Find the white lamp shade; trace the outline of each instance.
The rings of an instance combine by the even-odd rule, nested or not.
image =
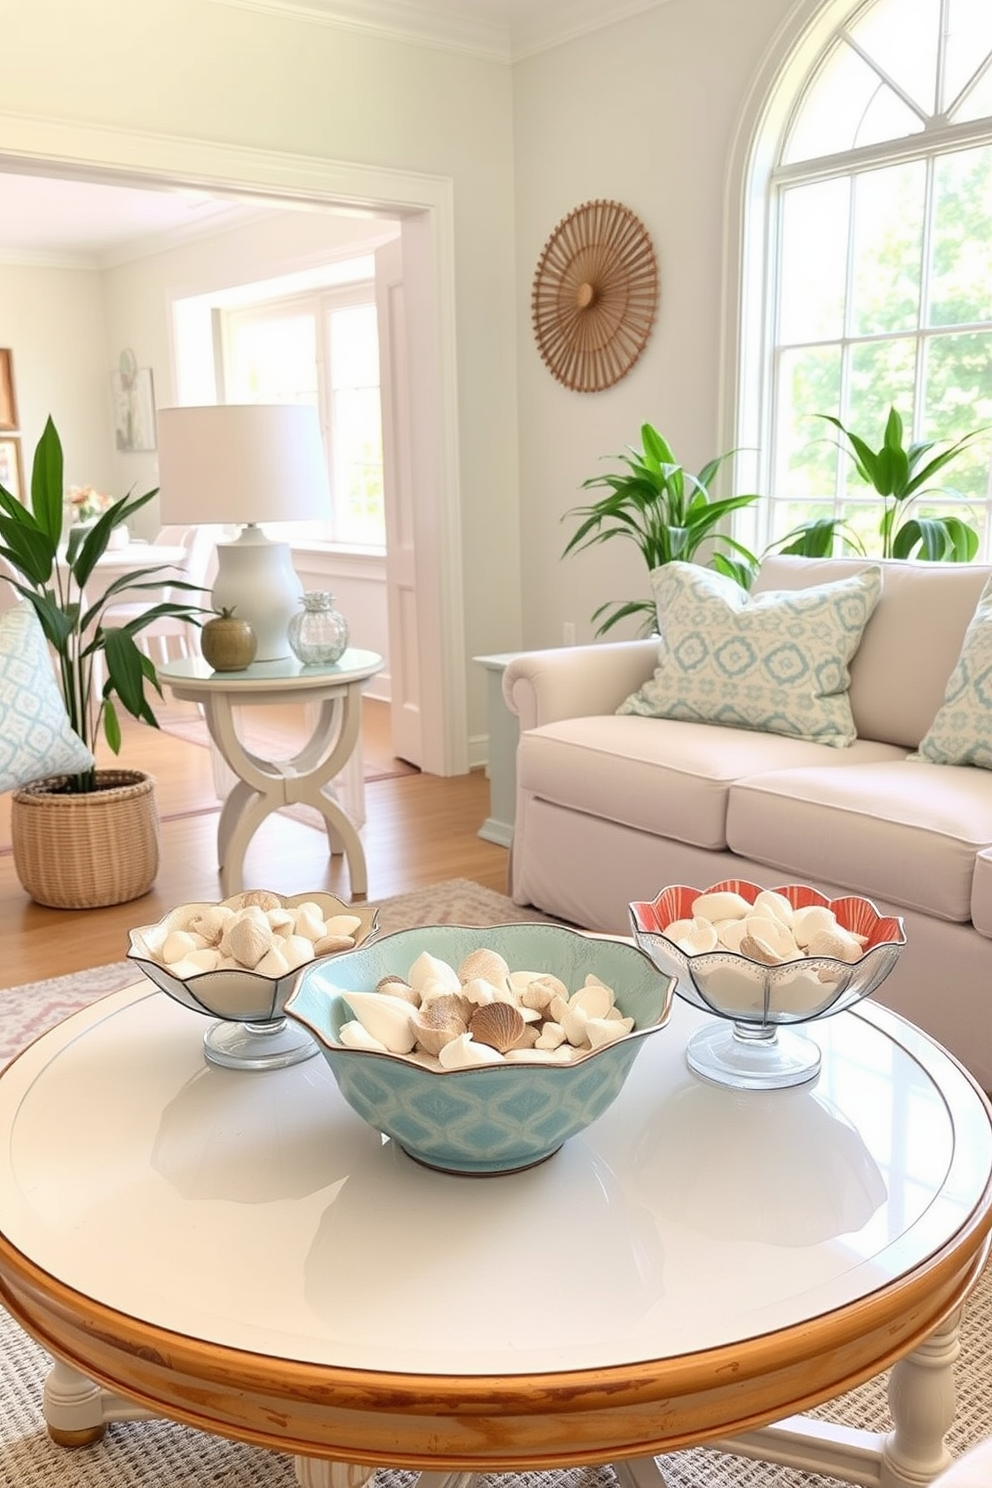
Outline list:
[[[284,521],[319,520],[329,516],[330,504],[325,462],[316,409],[308,405],[215,405],[159,409],[157,416],[160,513],[164,525],[237,524]]]

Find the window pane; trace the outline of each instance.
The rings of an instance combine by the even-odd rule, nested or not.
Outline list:
[[[945,77],[942,90],[941,109],[947,110],[972,76],[980,59],[986,57],[992,49],[992,7],[987,0],[949,0],[949,23],[945,46]],[[981,114],[970,114],[973,119]]]
[[[907,427],[911,424],[916,363],[916,339],[907,339],[866,343],[852,348],[847,413],[844,423],[874,448],[881,447],[890,406],[895,406]]]
[[[338,539],[343,542],[385,546],[383,466],[377,321],[374,303],[331,309],[329,319],[335,506]]]
[[[848,181],[842,178],[783,191],[780,312],[780,339],[786,343],[841,337],[844,323],[846,256],[850,187]]]
[[[992,145],[940,157],[934,163],[934,218],[931,268],[930,325],[950,325],[992,319]]]
[[[317,393],[316,360],[316,325],[313,315],[302,314],[244,320],[232,316],[230,365],[227,369],[227,402],[290,403],[316,403]]]
[[[864,173],[855,180],[854,233],[854,282],[852,290],[852,331],[860,335],[916,329],[919,322],[920,284],[926,180],[926,163],[921,161]]]
[[[932,114],[936,100],[936,71],[940,18],[940,0],[877,0],[851,29],[851,35],[878,64],[881,71],[909,96],[924,113]]]
[[[379,366],[376,309],[370,304],[335,310],[331,314],[332,362],[332,382],[334,387],[379,386]]]
[[[847,43],[839,43],[830,54],[800,108],[782,158],[789,163],[813,158],[892,138],[899,138],[919,132],[923,127],[923,120],[895,94]]]
[[[778,455],[773,489],[789,493],[790,499],[803,497],[814,500],[828,495],[832,501],[836,488],[837,454],[825,424],[812,415],[836,412],[839,407],[841,359],[839,347],[783,353],[780,364],[776,446]]]
[[[973,90],[969,92],[959,109],[954,114],[955,121],[971,121],[992,116],[992,67],[987,67]]]
[[[928,341],[926,359],[925,438],[956,440],[973,430],[992,423],[992,332],[936,336]],[[940,477],[970,499],[985,500],[988,493],[992,430],[987,431],[958,456]]]

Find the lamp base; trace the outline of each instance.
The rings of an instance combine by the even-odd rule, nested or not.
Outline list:
[[[248,524],[235,542],[217,544],[218,570],[212,592],[212,603],[215,609],[232,608],[237,618],[251,622],[257,638],[256,661],[271,661],[290,657],[292,653],[288,641],[289,622],[299,611],[303,587],[292,565],[290,544],[269,539],[256,525]]]

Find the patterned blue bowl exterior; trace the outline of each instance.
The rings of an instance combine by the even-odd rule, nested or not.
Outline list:
[[[316,1039],[346,1101],[370,1125],[397,1141],[410,1156],[432,1168],[464,1174],[504,1174],[539,1163],[598,1117],[618,1095],[645,1036],[662,1028],[671,1016],[672,984],[641,950],[620,941],[592,938],[564,927],[531,923],[490,927],[431,926],[400,932],[302,970],[284,1012],[303,1024]],[[618,1008],[636,1021],[631,1033],[569,1065],[499,1064],[449,1071],[417,1065],[400,1056],[339,1046],[341,1025],[353,1016],[341,994],[349,990],[372,990],[388,973],[405,977],[412,963],[425,951],[457,967],[471,950],[489,947],[503,955],[511,969],[554,973],[574,992],[590,972],[613,988]]]

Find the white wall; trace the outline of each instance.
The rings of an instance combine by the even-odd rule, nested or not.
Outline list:
[[[584,479],[616,466],[601,459],[637,442],[641,423],[651,421],[668,437],[677,456],[694,470],[729,446],[719,418],[725,178],[736,126],[752,76],[780,22],[795,8],[795,0],[672,0],[634,18],[518,64],[515,73],[517,240],[523,631],[527,647],[562,644],[562,621],[573,620],[579,642],[593,638],[589,617],[603,601],[647,595],[643,561],[633,544],[617,541],[559,561],[575,522],[561,520],[569,508],[590,498],[579,489]],[[599,197],[618,200],[639,215],[652,236],[660,267],[660,306],[652,337],[636,366],[616,387],[592,395],[568,391],[552,378],[539,358],[530,329],[529,286],[542,247],[558,221],[580,203]]]

